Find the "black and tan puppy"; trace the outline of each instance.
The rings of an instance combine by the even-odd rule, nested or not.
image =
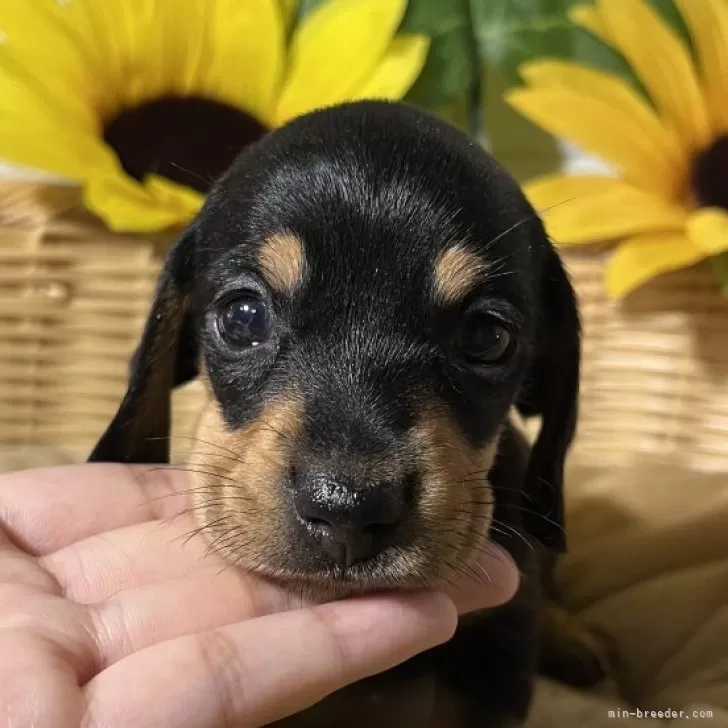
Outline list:
[[[511,551],[523,574],[521,591],[509,605],[464,619],[454,640],[386,675],[342,692],[289,723],[321,727],[377,724],[408,727],[508,726],[525,716],[538,660],[539,624],[547,624],[543,666],[585,680],[599,670],[578,636],[562,646],[563,629],[541,607],[541,555],[564,550],[562,479],[565,456],[575,428],[579,374],[579,322],[572,288],[538,218],[512,179],[466,135],[409,106],[358,102],[300,117],[244,152],[211,192],[203,211],[170,253],[142,341],[134,360],[128,394],[90,459],[158,463],[168,461],[170,390],[198,375],[204,377],[214,402],[202,415],[192,469],[209,495],[198,502],[202,523],[232,562],[298,588],[333,597],[387,588],[416,588],[466,572],[490,537]],[[540,434],[531,450],[508,421],[513,408],[541,418]]]

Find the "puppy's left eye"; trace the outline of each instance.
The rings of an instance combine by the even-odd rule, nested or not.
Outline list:
[[[510,354],[513,344],[513,338],[510,331],[500,320],[493,316],[479,313],[474,313],[467,317],[459,333],[459,346],[462,353],[465,357],[476,362],[491,365],[499,364]]]
[[[218,328],[221,336],[227,343],[239,348],[254,347],[266,341],[270,336],[272,329],[272,317],[266,303],[259,298],[246,294],[227,303],[220,311],[217,318]]]

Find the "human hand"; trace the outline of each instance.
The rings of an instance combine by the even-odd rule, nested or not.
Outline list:
[[[185,474],[170,470],[114,465],[81,465],[0,475],[0,725],[16,728],[159,728],[205,728],[222,725],[261,726],[310,706],[341,687],[387,669],[452,637],[458,612],[507,602],[517,589],[518,573],[511,559],[498,549],[484,555],[481,565],[490,581],[457,584],[445,593],[378,595],[319,605],[302,604],[283,589],[249,573],[227,567],[205,544],[185,507]]]

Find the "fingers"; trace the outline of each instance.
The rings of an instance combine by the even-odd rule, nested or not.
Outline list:
[[[78,685],[77,674],[65,663],[63,651],[50,646],[43,636],[21,629],[1,629],[0,634],[0,655],[13,657],[0,661],[0,724],[5,728],[57,728],[80,725],[83,712],[83,695]]]
[[[81,606],[55,595],[5,584],[0,589],[0,706],[3,699],[3,688],[7,686],[6,676],[12,675],[14,666],[20,668],[28,655],[13,653],[8,646],[12,640],[12,635],[24,635],[32,642],[36,643],[46,654],[46,662],[73,673],[77,684],[83,684],[99,671],[99,653],[86,610]]]
[[[217,569],[198,572],[187,577],[119,593],[103,603],[89,606],[89,610],[102,669],[148,646],[175,638],[258,617],[304,606],[303,601],[278,587],[249,574],[231,569],[221,571]]]
[[[83,604],[100,602],[121,591],[181,577],[199,570],[222,569],[226,566],[221,558],[211,552],[205,541],[197,532],[197,526],[190,517],[185,515],[171,521],[149,521],[88,538],[39,559],[39,563],[59,582],[66,597]]]
[[[87,686],[88,713],[84,724],[94,728],[111,725],[121,728],[155,728],[164,724],[181,728],[212,728],[220,725],[261,726],[305,708],[347,684],[392,667],[417,653],[450,639],[456,626],[456,613],[451,601],[439,593],[394,597],[371,597],[329,604],[272,615],[165,642],[132,655],[99,674]]]
[[[184,473],[172,469],[106,464],[85,465],[37,469],[0,475],[0,524],[20,547],[35,555],[47,554],[95,534],[158,518],[169,518],[185,509],[184,490],[189,487]]]
[[[254,575],[225,565],[211,557],[203,559],[198,550],[187,552],[185,560],[164,558],[164,548],[169,540],[153,543],[163,531],[156,530],[152,524],[143,524],[112,535],[111,542],[99,539],[89,543],[85,554],[68,559],[69,570],[62,573],[55,571],[74,594],[74,598],[88,604],[96,636],[101,662],[104,667],[150,645],[208,629],[302,606],[301,600],[284,589]],[[512,597],[518,585],[518,572],[512,560],[503,552],[494,548],[481,558],[480,567],[488,573],[491,581],[472,579],[447,588],[460,613],[500,605]],[[119,558],[124,536],[132,543],[146,541],[148,548],[139,549],[134,560]],[[106,564],[112,571],[110,577],[89,579],[95,568]],[[145,539],[142,532],[150,526],[151,530]],[[86,573],[81,579],[76,572]]]
[[[61,590],[60,586],[55,579],[40,566],[34,558],[17,547],[4,531],[0,527],[0,585],[21,585],[25,587],[29,587],[53,594],[60,594]]]
[[[498,606],[507,602],[514,596],[519,586],[520,576],[519,570],[512,558],[505,550],[495,543],[490,543],[470,569],[454,584],[446,584],[443,589],[453,600],[461,614],[486,608]]]

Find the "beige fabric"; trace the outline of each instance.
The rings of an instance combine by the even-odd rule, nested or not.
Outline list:
[[[570,473],[567,498],[571,551],[560,566],[559,581],[568,606],[612,639],[620,662],[617,677],[622,694],[633,704],[650,709],[678,708],[699,703],[728,710],[728,475],[696,474],[667,465],[653,463],[609,472],[575,470]]]

